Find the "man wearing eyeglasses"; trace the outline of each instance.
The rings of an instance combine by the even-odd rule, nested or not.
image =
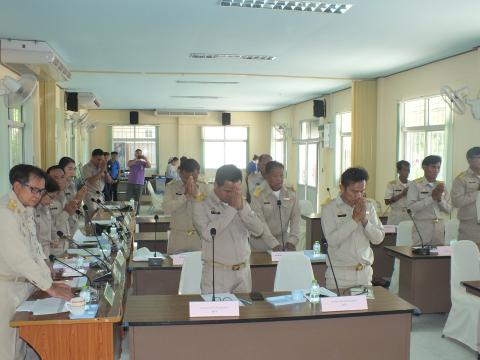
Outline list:
[[[22,164],[14,166],[10,171],[9,176],[12,189],[0,199],[0,246],[1,250],[0,255],[0,360],[23,359],[26,353],[26,344],[20,340],[16,329],[9,326],[10,321],[14,315],[17,307],[37,288],[47,292],[50,296],[70,300],[72,296],[70,288],[64,284],[53,283],[50,273],[50,270],[45,261],[45,255],[37,239],[36,228],[34,217],[34,208],[38,203],[45,192],[45,173],[39,168],[29,165]]]
[[[468,169],[457,176],[453,183],[451,197],[453,205],[459,209],[457,216],[460,222],[459,227],[458,240],[470,240],[475,242],[480,246],[480,147],[473,147],[467,151],[466,155],[469,165]]]

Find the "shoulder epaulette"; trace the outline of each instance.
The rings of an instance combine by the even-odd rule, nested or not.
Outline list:
[[[419,178],[418,178],[413,181],[416,183],[421,183],[423,181],[423,177]]]
[[[329,197],[327,197],[321,204],[321,206],[324,206],[328,204],[334,200]]]
[[[397,181],[398,180],[393,180],[388,183],[389,184],[394,185]]]
[[[464,178],[466,174],[466,172],[464,171],[462,172],[461,173],[457,175],[458,176],[455,178],[460,180]]]
[[[254,192],[254,196],[257,198],[259,197],[263,189],[262,188],[260,185],[257,185]]]
[[[204,201],[207,197],[208,196],[204,193],[202,192],[198,194],[195,197],[195,201],[200,202]]]
[[[291,191],[294,192],[296,192],[295,186],[293,185],[287,185],[286,188]]]
[[[7,204],[7,208],[13,212],[15,212],[17,208],[17,204],[16,200],[12,199],[10,199]]]

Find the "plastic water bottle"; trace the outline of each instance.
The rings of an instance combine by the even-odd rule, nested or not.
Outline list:
[[[80,256],[78,256],[77,258],[76,256],[75,263],[75,267],[76,269],[80,269],[83,268],[84,262],[84,258]]]
[[[320,256],[321,252],[321,248],[320,243],[319,241],[315,241],[314,245],[313,246],[313,256],[316,257]]]
[[[312,282],[310,290],[310,302],[313,303],[319,303],[320,301],[320,287],[317,281],[318,280],[313,279]]]
[[[87,286],[89,285],[85,285],[80,292],[79,295],[81,297],[84,299],[86,303],[89,303],[91,300],[91,292],[89,287]]]
[[[132,197],[129,201],[129,205],[133,211],[134,209],[135,211],[135,201]]]

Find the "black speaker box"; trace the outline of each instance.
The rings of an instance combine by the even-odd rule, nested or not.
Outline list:
[[[78,112],[78,93],[76,92],[67,92],[66,95],[66,107],[68,111],[71,111]]]
[[[222,125],[227,126],[225,125],[230,125],[231,123],[231,113],[222,113]]]
[[[313,113],[314,117],[326,117],[326,101],[324,100],[313,100]]]
[[[130,114],[130,124],[133,125],[138,125],[139,123],[139,115],[138,111],[131,111]]]

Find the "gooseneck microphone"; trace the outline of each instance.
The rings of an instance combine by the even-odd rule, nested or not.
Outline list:
[[[429,247],[425,247],[423,239],[421,233],[420,233],[417,225],[412,215],[412,213],[411,209],[407,209],[407,212],[413,223],[421,241],[421,248],[416,249],[412,249],[412,253],[418,255],[430,255],[430,249]]]
[[[277,200],[277,205],[279,210],[280,224],[281,235],[282,243],[282,251],[285,251],[285,244],[284,239],[283,226],[281,210],[281,207],[282,203],[280,199]]]
[[[88,222],[93,229],[93,232],[96,239],[97,243],[104,258],[107,263],[109,262],[102,247],[97,235],[96,231],[96,227],[94,223],[92,221],[88,213],[88,207],[86,204],[82,206],[85,213],[86,214],[85,219],[88,219]]]
[[[215,244],[216,228],[212,228],[210,229],[210,233],[212,240],[212,301],[215,301]]]
[[[329,252],[327,239],[324,237],[321,241],[325,248],[326,253],[330,266],[336,287],[337,295],[340,296],[340,292],[339,289],[338,284],[334,270],[334,268],[330,258]]]
[[[62,261],[61,261],[54,255],[49,255],[49,258],[50,262],[54,263],[55,261],[74,271],[87,279],[88,286],[92,286],[92,283],[89,277],[84,273]]]
[[[150,257],[148,260],[149,265],[152,266],[159,266],[162,264],[163,260],[161,257],[157,257],[157,230],[158,220],[159,218],[157,214],[154,217],[155,222],[154,233],[154,257]]]

